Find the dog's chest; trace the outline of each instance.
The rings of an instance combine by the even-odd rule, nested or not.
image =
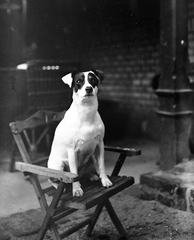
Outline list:
[[[102,137],[103,132],[102,131],[102,126],[100,125],[96,126],[82,126],[77,133],[77,135],[74,140],[76,142],[77,148],[78,150],[83,151],[86,149],[93,149],[99,142]]]
[[[87,159],[94,153],[96,148],[100,141],[102,141],[104,136],[104,125],[102,121],[98,112],[92,112],[92,109],[87,110],[80,115],[76,110],[73,105],[66,114],[64,119],[62,120],[57,129],[56,135],[56,139],[59,139],[57,144],[64,153],[67,154],[68,149],[73,149],[78,155],[79,160]],[[63,156],[66,158],[66,155]]]
[[[78,155],[79,160],[81,161],[85,160],[91,156],[94,152],[99,142],[102,138],[102,127],[99,126],[94,128],[95,127],[88,126],[87,128],[86,126],[82,128],[77,136],[76,140],[75,138],[76,144],[76,148]]]
[[[82,161],[82,159],[86,159],[91,156],[94,152],[99,142],[100,137],[99,135],[94,138],[85,140],[81,139],[78,140],[77,147],[77,151],[79,159],[80,160]]]

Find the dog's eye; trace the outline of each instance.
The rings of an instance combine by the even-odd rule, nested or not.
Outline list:
[[[76,80],[76,83],[79,84],[83,83],[83,79],[81,78],[80,78]]]
[[[89,76],[89,80],[88,78],[90,84],[94,86],[93,87],[97,86],[98,85],[98,81],[97,78],[93,77],[94,76]]]

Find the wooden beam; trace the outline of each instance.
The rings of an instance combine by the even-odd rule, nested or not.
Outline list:
[[[68,172],[51,169],[44,167],[38,166],[31,164],[20,162],[16,162],[15,164],[15,168],[20,171],[23,172],[29,173],[33,173],[39,175],[47,177],[55,178],[62,182],[68,183],[72,183],[78,180],[78,176],[75,174]]]

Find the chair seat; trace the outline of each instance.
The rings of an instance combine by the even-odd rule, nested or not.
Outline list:
[[[120,176],[113,176],[115,177],[110,177],[110,181],[111,180],[113,184],[114,185],[108,188],[103,187],[100,180],[96,181],[91,181],[84,179],[86,180],[81,181],[81,185],[84,192],[83,196],[81,197],[73,197],[72,194],[72,185],[68,184],[65,193],[62,195],[61,200],[61,206],[76,209],[85,210],[89,209],[99,203],[121,191],[135,183],[134,182],[134,178],[132,177]],[[53,186],[48,188],[43,191],[50,197],[51,197],[55,194],[56,190]]]

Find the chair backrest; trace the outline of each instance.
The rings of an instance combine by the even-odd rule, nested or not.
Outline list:
[[[29,149],[28,149],[26,144],[25,141],[28,142],[28,136],[27,131],[30,130],[38,129],[40,127],[44,128],[40,135],[37,139],[37,141],[41,141],[44,135],[51,129],[55,129],[57,124],[62,120],[66,111],[58,112],[51,111],[47,110],[40,110],[27,119],[23,121],[18,121],[10,123],[10,128],[21,155],[24,162],[28,163],[32,163],[32,159],[29,153]],[[43,157],[41,158],[33,159],[33,164],[44,166],[46,166],[47,161],[49,157]]]
[[[70,88],[61,81],[61,78],[68,73],[73,72],[71,71],[79,70],[80,64],[76,62],[68,62],[57,60],[29,60],[28,63],[27,78],[28,100],[28,108],[31,112],[44,109],[49,110],[61,111],[68,108],[72,100],[71,96],[71,92]]]

